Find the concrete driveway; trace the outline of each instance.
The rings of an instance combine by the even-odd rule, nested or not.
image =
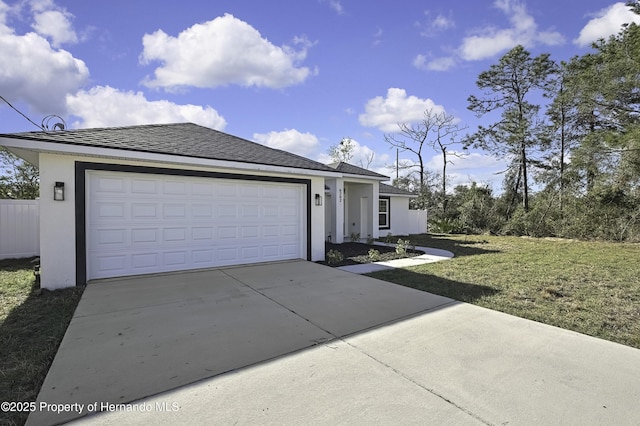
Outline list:
[[[36,403],[43,409],[30,414],[29,425],[53,424],[79,418],[81,424],[478,424],[638,424],[640,420],[640,351],[616,344],[305,261],[297,261],[97,282],[87,286]]]

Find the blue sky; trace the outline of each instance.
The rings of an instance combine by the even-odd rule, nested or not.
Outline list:
[[[0,0],[0,94],[37,123],[50,113],[63,117],[69,128],[97,127],[190,121],[327,163],[327,149],[345,137],[353,138],[356,149],[353,161],[356,165],[373,152],[375,156],[370,168],[390,176],[396,153],[384,141],[384,134],[397,130],[397,123],[419,120],[426,108],[449,113],[471,132],[482,122],[467,110],[467,96],[480,93],[475,85],[477,77],[516,44],[522,44],[534,55],[549,53],[556,62],[589,52],[592,41],[616,33],[623,23],[638,19],[623,4],[604,0],[554,1],[485,0],[461,2],[321,0],[280,0],[268,2],[255,0],[193,0],[148,2],[125,0],[90,2],[83,0]],[[505,163],[479,151],[471,151],[448,167],[452,184],[487,183],[499,190]],[[0,133],[38,130],[5,104],[0,102]],[[434,151],[425,151],[429,169],[439,171],[443,159]],[[407,152],[399,157],[414,160]]]

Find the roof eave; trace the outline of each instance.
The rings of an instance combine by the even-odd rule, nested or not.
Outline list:
[[[0,138],[0,146],[4,146],[48,153],[85,156],[103,157],[132,160],[196,166],[224,168],[290,174],[330,177],[342,177],[342,173],[335,171],[326,171],[293,167],[278,166],[263,164],[224,160],[219,160],[207,158],[169,154],[155,153],[150,152],[73,144],[39,140],[27,138],[13,138],[5,135]]]
[[[336,172],[341,174],[344,178],[357,179],[362,179],[375,181],[384,182],[389,180],[389,178],[388,177],[380,176],[380,177],[365,175],[355,174],[351,174],[343,172],[340,172],[336,171]]]

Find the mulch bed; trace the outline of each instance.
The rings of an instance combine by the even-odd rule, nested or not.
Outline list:
[[[397,254],[394,247],[390,247],[351,242],[347,242],[340,244],[334,244],[326,242],[325,245],[325,254],[332,250],[336,250],[342,253],[344,257],[343,261],[335,265],[330,265],[335,267],[369,263],[373,263],[369,255],[369,250],[374,249],[378,251],[381,255],[374,261],[385,261],[416,256],[424,254],[424,252],[415,250],[407,250],[407,254],[403,256]],[[328,262],[318,262],[326,265]]]

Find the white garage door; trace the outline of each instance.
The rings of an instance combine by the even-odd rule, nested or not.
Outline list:
[[[89,171],[87,182],[87,278],[92,279],[132,275],[301,258],[305,258],[304,185],[283,183],[101,171]]]

